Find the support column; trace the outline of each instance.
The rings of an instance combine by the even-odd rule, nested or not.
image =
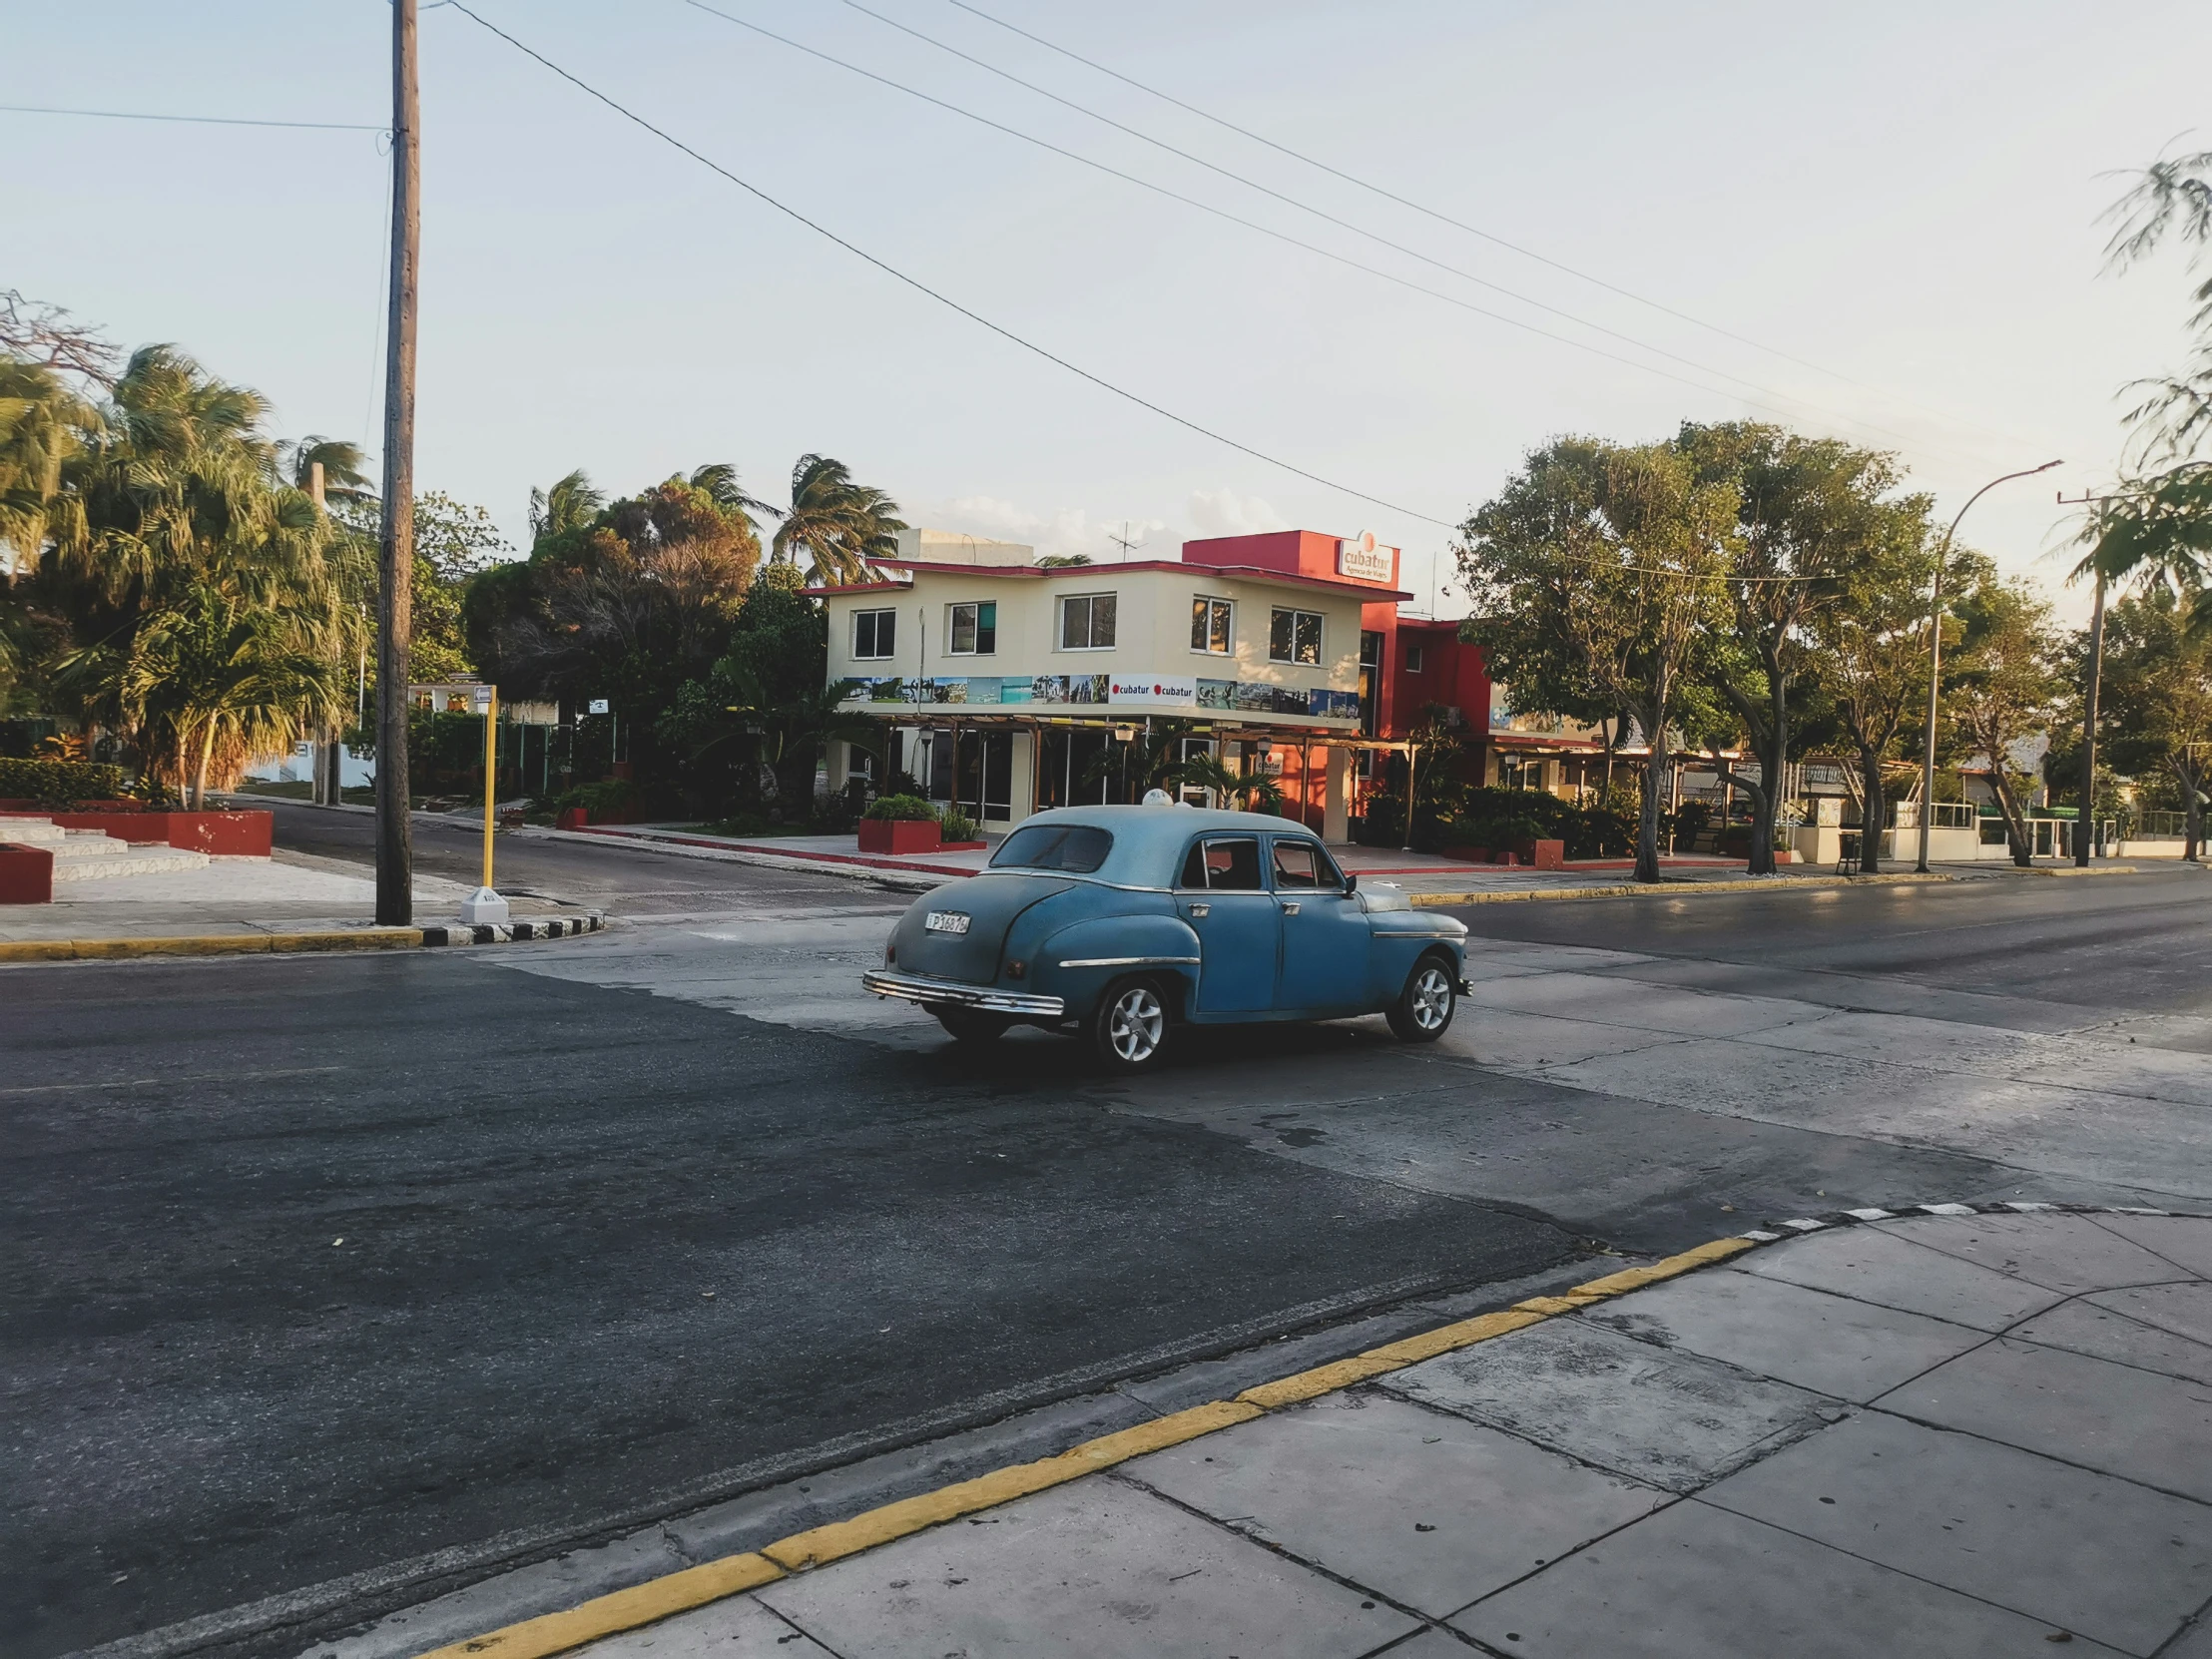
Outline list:
[[[1322,834],[1325,841],[1342,843],[1349,840],[1349,809],[1351,754],[1348,750],[1332,747],[1325,750],[1326,781]]]

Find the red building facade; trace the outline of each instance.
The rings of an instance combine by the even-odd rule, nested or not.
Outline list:
[[[1363,606],[1360,649],[1361,745],[1357,776],[1363,788],[1379,787],[1390,769],[1378,763],[1389,746],[1402,744],[1434,712],[1443,725],[1481,743],[1488,734],[1491,686],[1481,648],[1460,641],[1457,621],[1403,616],[1397,590],[1400,550],[1378,543],[1372,533],[1346,539],[1305,529],[1185,542],[1182,555],[1185,565],[1256,568],[1373,587],[1379,597]],[[1279,757],[1286,812],[1322,829],[1326,757],[1305,750]]]

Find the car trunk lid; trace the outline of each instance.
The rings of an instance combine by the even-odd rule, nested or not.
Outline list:
[[[1071,881],[1028,875],[986,873],[932,891],[905,914],[894,934],[895,965],[899,970],[971,983],[988,983],[997,978],[1005,936],[1015,917],[1029,906],[1073,886]]]

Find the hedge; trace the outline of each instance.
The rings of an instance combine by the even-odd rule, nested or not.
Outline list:
[[[0,759],[0,799],[28,799],[44,805],[61,806],[81,801],[118,799],[125,794],[124,770],[116,765],[74,761]]]
[[[869,806],[863,817],[876,821],[922,822],[935,821],[939,816],[929,803],[916,797],[903,795],[884,795]]]

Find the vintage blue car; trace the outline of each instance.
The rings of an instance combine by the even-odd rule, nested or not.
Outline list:
[[[1109,1069],[1131,1071],[1155,1065],[1176,1026],[1337,1018],[1382,1013],[1404,1042],[1433,1041],[1450,1025],[1463,984],[1465,925],[1412,907],[1395,887],[1360,889],[1311,830],[1278,817],[1162,805],[1064,809],[1036,814],[1005,837],[983,873],[935,888],[914,902],[892,932],[882,966],[863,975],[867,990],[920,1003],[959,1041],[992,1040],[1016,1023],[1082,1030]]]

